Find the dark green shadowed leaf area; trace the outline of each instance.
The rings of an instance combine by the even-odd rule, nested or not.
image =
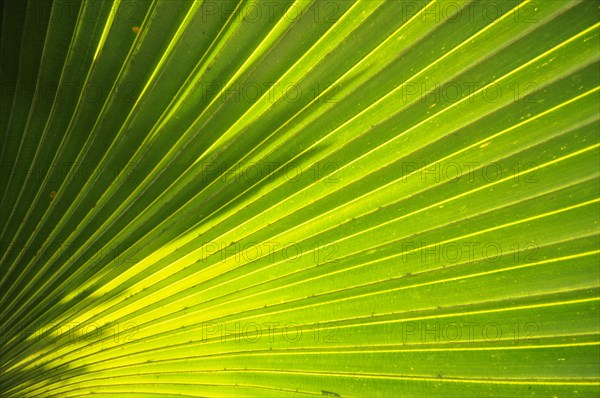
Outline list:
[[[441,397],[600,397],[600,178],[600,8],[594,0],[4,0],[0,17],[1,150],[0,233],[0,397]]]

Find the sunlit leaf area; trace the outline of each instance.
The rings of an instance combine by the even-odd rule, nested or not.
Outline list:
[[[600,397],[600,184],[600,1],[590,0],[5,0],[1,6],[0,71],[0,397],[47,397],[441,397]]]

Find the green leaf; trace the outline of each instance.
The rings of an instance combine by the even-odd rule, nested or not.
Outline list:
[[[354,397],[596,397],[600,395],[599,142],[600,77],[599,8],[593,1],[345,0],[52,0],[6,0],[3,5],[0,50],[1,117],[0,266],[0,392],[3,397],[153,396],[168,397],[297,396]]]

